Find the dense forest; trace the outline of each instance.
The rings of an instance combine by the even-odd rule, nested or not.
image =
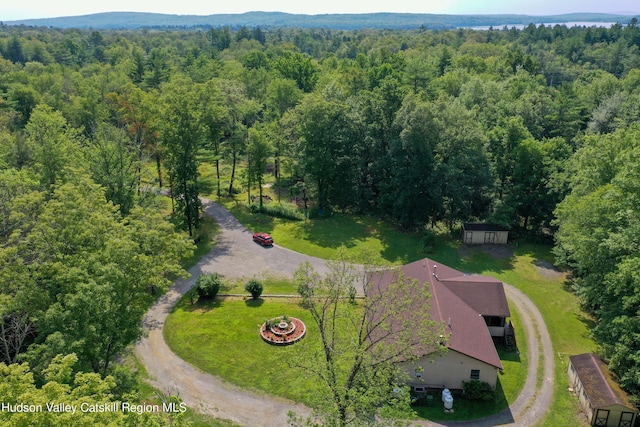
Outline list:
[[[596,321],[594,333],[603,354],[627,391],[640,396],[640,27],[634,18],[629,24],[600,28],[531,25],[524,29],[428,31],[295,29],[226,29],[106,31],[0,26],[0,363],[28,362],[36,385],[54,381],[72,384],[70,372],[92,372],[107,382],[117,355],[140,335],[142,314],[173,279],[185,273],[178,264],[199,237],[201,168],[205,160],[217,172],[214,193],[221,197],[244,191],[261,191],[265,173],[274,174],[277,187],[285,190],[307,214],[321,217],[334,211],[376,215],[411,231],[439,224],[452,228],[467,220],[501,223],[523,236],[554,236],[558,260],[573,271],[572,286]],[[159,187],[170,189],[180,232],[162,214],[156,196]],[[16,381],[28,374],[14,369]],[[75,359],[60,359],[73,351]]]

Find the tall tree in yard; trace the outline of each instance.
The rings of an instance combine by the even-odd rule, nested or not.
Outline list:
[[[297,345],[309,346],[304,359],[293,363],[306,374],[318,379],[318,398],[314,410],[324,425],[336,427],[372,425],[371,420],[380,415],[384,418],[384,409],[394,406],[396,410],[409,409],[408,399],[392,399],[394,388],[401,388],[403,375],[397,363],[402,360],[411,360],[417,355],[444,350],[439,343],[444,341],[442,325],[428,317],[430,296],[426,288],[392,270],[384,272],[367,267],[362,269],[347,261],[342,250],[339,261],[329,262],[329,272],[323,277],[316,273],[308,263],[302,264],[294,274],[303,303],[308,309],[319,333],[320,347],[311,341],[304,341]],[[353,299],[357,288],[364,291],[365,299]],[[297,423],[305,422],[289,414]]]
[[[222,104],[227,112],[223,125],[224,133],[223,137],[224,143],[224,151],[231,157],[232,167],[230,181],[228,191],[229,195],[233,195],[233,186],[235,178],[238,159],[241,153],[244,152],[247,139],[247,128],[251,126],[256,120],[260,107],[257,103],[247,98],[244,90],[241,85],[234,81],[221,81],[219,86],[222,97]]]
[[[165,99],[164,129],[162,139],[167,151],[167,164],[171,182],[171,192],[177,207],[177,214],[182,217],[182,222],[192,237],[199,223],[201,206],[198,189],[198,163],[197,154],[204,135],[201,119],[200,105],[196,102],[198,98],[191,81],[186,79],[174,82],[164,87]]]
[[[488,157],[485,149],[486,138],[475,113],[468,110],[458,102],[440,100],[435,104],[436,121],[439,125],[438,140],[434,153],[436,182],[440,185],[442,200],[442,217],[451,224],[459,220],[466,221],[473,218],[480,218],[485,216],[489,207],[488,194],[493,186],[493,177],[491,176]]]
[[[221,146],[224,129],[226,115],[226,111],[222,105],[222,100],[217,82],[212,80],[206,83],[202,94],[203,112],[203,121],[205,132],[204,143],[204,147],[212,151],[213,159],[215,163],[217,188],[217,196],[221,197],[221,185],[220,162],[222,158],[222,153]]]
[[[248,157],[248,167],[249,189],[253,183],[259,187],[259,203],[261,209],[263,205],[263,191],[264,173],[267,165],[267,161],[272,151],[272,147],[266,136],[263,132],[252,128],[249,131],[249,142],[247,147]]]
[[[275,145],[275,166],[274,171],[278,188],[281,177],[281,159],[282,155],[285,150],[285,138],[281,137],[284,132],[282,128],[282,118],[285,113],[297,105],[300,101],[302,97],[302,92],[297,86],[294,80],[287,79],[274,79],[269,84],[267,88],[266,108],[266,114],[276,122],[278,128],[274,135]]]
[[[389,170],[390,180],[382,183],[383,191],[381,203],[390,207],[392,215],[405,227],[409,228],[419,224],[427,223],[431,217],[434,222],[441,205],[439,189],[434,177],[434,149],[437,142],[438,127],[435,121],[433,108],[431,104],[424,102],[413,96],[407,96],[396,116],[395,123],[402,130],[398,138],[391,138],[389,150],[390,164]]]

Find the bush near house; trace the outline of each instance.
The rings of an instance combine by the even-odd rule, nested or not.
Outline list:
[[[472,380],[468,382],[463,382],[463,386],[464,394],[465,398],[472,400],[476,400],[489,401],[494,399],[495,393],[490,384],[486,382],[477,380]]]

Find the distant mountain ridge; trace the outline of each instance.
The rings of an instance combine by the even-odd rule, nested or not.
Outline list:
[[[314,15],[292,14],[281,12],[250,12],[239,14],[182,15],[136,12],[107,12],[78,16],[5,21],[4,25],[17,25],[66,28],[119,29],[187,27],[259,27],[263,28],[284,27],[341,29],[347,30],[367,28],[386,29],[412,29],[424,27],[430,29],[451,29],[465,27],[493,26],[499,28],[505,25],[522,25],[548,23],[581,22],[590,23],[619,22],[626,25],[634,15],[601,14],[597,13],[577,13],[558,15],[537,16],[527,15],[457,15],[401,13],[328,14]]]

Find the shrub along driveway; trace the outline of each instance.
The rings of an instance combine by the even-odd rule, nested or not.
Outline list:
[[[205,214],[213,217],[220,225],[220,239],[215,248],[190,270],[190,278],[177,281],[171,288],[149,311],[144,321],[148,334],[136,344],[136,352],[151,378],[151,384],[163,392],[178,395],[192,409],[247,426],[280,427],[287,425],[287,412],[292,410],[301,415],[310,413],[308,409],[302,405],[267,395],[238,388],[200,370],[176,356],[165,343],[162,331],[165,321],[173,306],[193,286],[199,274],[215,272],[229,278],[248,278],[266,272],[291,275],[301,262],[309,261],[320,274],[326,271],[324,260],[307,256],[275,245],[269,248],[263,248],[252,241],[252,232],[240,224],[226,209],[215,203],[205,200]],[[441,424],[423,421],[414,424],[426,426],[453,425],[476,426],[492,426],[506,424],[521,426],[531,426],[543,417],[550,405],[553,391],[554,359],[549,335],[541,315],[533,303],[523,293],[506,284],[507,295],[522,314],[522,321],[529,345],[529,370],[523,392],[507,410],[488,418],[471,422]],[[542,359],[542,379],[538,383],[538,367]]]

